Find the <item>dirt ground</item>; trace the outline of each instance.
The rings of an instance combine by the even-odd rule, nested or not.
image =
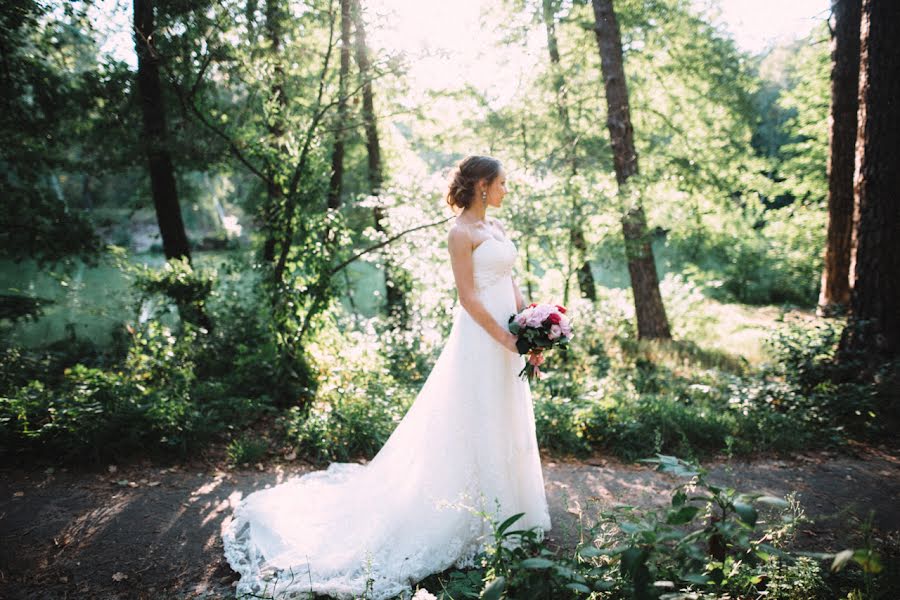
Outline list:
[[[310,465],[287,461],[241,469],[229,468],[219,456],[170,467],[151,464],[108,465],[96,470],[0,468],[0,598],[233,598],[236,575],[223,559],[220,532],[234,505],[246,494],[314,469]],[[780,497],[794,490],[813,522],[804,526],[799,541],[803,546],[828,551],[843,549],[872,509],[877,536],[897,536],[900,525],[900,453],[864,447],[850,454],[816,452],[785,459],[759,458],[752,461],[719,461],[706,464],[713,481],[744,491],[757,491]],[[598,457],[582,461],[545,457],[543,467],[553,527],[548,536],[549,547],[565,552],[576,547],[581,531],[594,521],[599,510],[621,503],[642,506],[669,502],[668,490],[679,481],[649,467]]]

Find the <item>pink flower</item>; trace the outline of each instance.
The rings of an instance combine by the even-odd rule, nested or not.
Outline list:
[[[527,319],[527,325],[535,327],[539,327],[542,325],[543,321],[547,319],[552,309],[549,305],[541,304],[533,308],[533,311]]]
[[[549,339],[553,340],[559,338],[562,333],[562,329],[560,325],[556,324],[552,324],[549,331],[548,335]]]

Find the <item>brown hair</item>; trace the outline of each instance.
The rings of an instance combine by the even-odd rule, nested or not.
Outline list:
[[[470,155],[460,161],[453,173],[450,181],[446,199],[449,206],[464,209],[470,206],[475,196],[475,187],[478,181],[486,179],[489,186],[499,174],[501,169],[501,164],[499,160],[489,156]]]

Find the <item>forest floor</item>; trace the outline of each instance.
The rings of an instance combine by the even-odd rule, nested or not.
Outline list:
[[[236,502],[246,494],[314,469],[311,465],[285,461],[239,469],[228,467],[222,455],[216,455],[173,466],[139,463],[91,469],[0,469],[0,598],[233,598],[236,576],[222,556],[221,528]],[[811,522],[802,525],[797,544],[810,550],[837,551],[859,542],[861,525],[873,510],[875,537],[896,545],[900,530],[900,452],[883,448],[851,447],[848,452],[807,452],[787,459],[760,456],[749,460],[719,460],[706,462],[711,481],[740,490],[782,496],[795,491]],[[670,502],[669,491],[679,480],[644,466],[599,456],[585,460],[544,457],[543,467],[553,529],[548,533],[548,547],[569,554],[600,510],[621,503],[643,507]]]

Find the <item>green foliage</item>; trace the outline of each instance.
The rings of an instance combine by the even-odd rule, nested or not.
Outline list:
[[[659,455],[645,461],[656,464],[660,470],[689,480],[674,489],[669,507],[645,510],[624,506],[607,512],[601,522],[600,548],[610,548],[599,552],[614,568],[619,590],[633,598],[654,598],[664,591],[673,591],[687,587],[721,596],[728,593],[738,597],[769,589],[767,584],[773,574],[782,574],[787,568],[789,579],[805,577],[803,589],[809,591],[822,585],[814,563],[804,564],[798,570],[790,567],[797,560],[786,553],[784,547],[802,516],[799,507],[779,498],[744,493],[710,484],[704,469],[671,456]],[[765,519],[770,525],[758,532],[761,512],[767,505],[785,510],[779,519]],[[785,588],[786,594],[769,597],[794,598],[795,589]]]
[[[870,438],[892,435],[900,418],[900,400],[896,392],[900,378],[900,359],[887,360],[872,368],[869,357],[850,354],[838,356],[838,345],[845,328],[844,320],[822,320],[815,324],[787,323],[775,330],[767,341],[775,360],[767,367],[766,372],[785,381],[794,393],[786,398],[783,408],[815,429]]]
[[[789,137],[778,147],[779,159],[779,175],[784,179],[780,184],[787,193],[805,204],[822,206],[827,198],[828,129],[829,125],[831,52],[829,46],[830,35],[826,24],[822,23],[806,38],[799,41],[791,48],[781,74],[783,89],[776,100],[787,116],[783,129]]]
[[[676,263],[698,283],[705,286],[707,295],[723,301],[735,301],[750,304],[773,304],[790,303],[800,306],[815,306],[823,264],[821,253],[825,240],[825,214],[818,208],[798,204],[776,210],[756,210],[748,218],[710,220],[710,228],[699,232],[677,228],[669,234],[668,244],[674,252]]]
[[[75,254],[94,264],[102,246],[100,239],[86,216],[68,203],[61,191],[60,174],[79,162],[72,156],[84,130],[93,124],[83,113],[83,105],[91,102],[101,84],[91,54],[97,49],[93,41],[80,29],[84,16],[77,7],[66,4],[56,16],[45,2],[17,0],[0,12],[0,37],[3,41],[3,67],[0,71],[0,135],[6,142],[0,146],[0,253],[17,261],[32,257],[42,265],[63,260]]]
[[[438,598],[603,598],[628,600],[743,598],[762,596],[776,600],[806,600],[822,597],[828,591],[820,563],[821,559],[834,560],[837,556],[793,551],[797,529],[808,521],[794,494],[783,499],[714,485],[700,466],[677,458],[658,454],[656,458],[646,460],[665,472],[685,481],[672,488],[669,504],[645,509],[621,505],[600,512],[600,519],[581,534],[584,540],[569,557],[548,549],[539,531],[513,528],[522,513],[511,516],[501,523],[492,520],[490,543],[475,558],[475,567],[464,571],[453,569],[427,577],[419,585],[430,590],[442,590]],[[873,555],[865,549],[848,551],[846,556],[859,557],[862,565],[874,565]]]
[[[46,454],[63,454],[68,459],[88,457],[98,460],[138,450],[159,449],[186,450],[197,414],[190,400],[190,390],[194,381],[191,336],[178,341],[168,329],[151,320],[144,328],[132,330],[133,342],[122,370],[104,370],[79,364],[66,368],[59,384],[52,387],[34,379],[2,400],[1,418],[5,439]]]
[[[267,452],[269,447],[267,441],[248,436],[233,439],[227,446],[226,450],[229,460],[234,464],[243,465],[257,462],[263,458]]]
[[[302,455],[317,461],[344,461],[355,458],[373,456],[384,444],[410,405],[413,391],[395,380],[391,375],[377,340],[360,333],[343,336],[331,325],[324,328],[315,343],[308,348],[321,379],[315,399],[308,407],[290,407],[279,420],[286,443],[294,445]]]

